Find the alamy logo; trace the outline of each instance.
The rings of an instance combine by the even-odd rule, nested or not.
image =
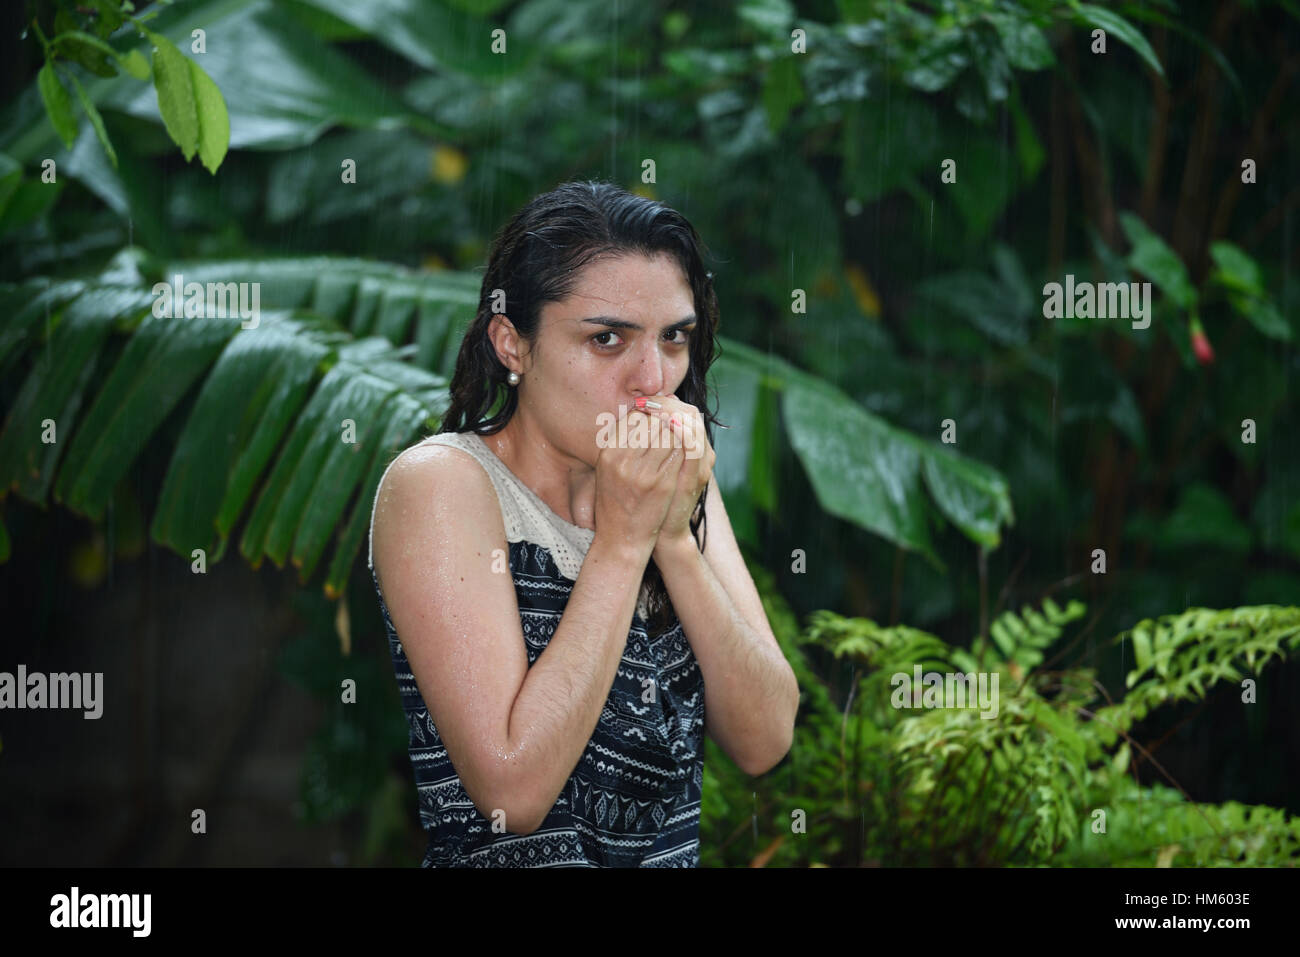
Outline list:
[[[132,927],[134,937],[149,937],[151,926],[151,894],[93,894],[81,895],[77,886],[72,886],[70,894],[56,894],[51,899],[50,926],[56,928],[89,928]]]
[[[55,673],[48,676],[39,672],[28,673],[25,665],[19,664],[16,675],[8,672],[0,672],[0,708],[27,709],[88,709],[83,717],[87,719],[99,719],[102,714],[102,687],[103,673]]]
[[[596,439],[598,448],[684,448],[687,460],[703,457],[704,444],[697,438],[687,438],[667,425],[662,425],[658,416],[637,417],[628,422],[626,406],[620,406],[620,416],[607,412],[597,414],[598,429]]]
[[[158,282],[152,287],[153,303],[153,315],[158,318],[217,318],[238,317],[242,319],[241,328],[248,329],[256,328],[260,321],[260,282],[210,282],[203,284],[196,281],[184,282],[182,274],[176,274],[171,282]]]
[[[1150,324],[1151,283],[1094,283],[1086,281],[1076,283],[1072,274],[1067,274],[1064,288],[1058,282],[1049,282],[1043,286],[1044,301],[1043,314],[1045,318],[1110,318],[1133,319],[1132,329],[1147,329]]]
[[[902,671],[891,675],[891,684],[895,689],[891,696],[891,705],[897,709],[920,708],[941,708],[946,709],[974,707],[979,705],[981,718],[995,718],[999,712],[999,672],[962,673],[948,673],[930,672],[922,675],[921,666],[916,664],[912,676]]]

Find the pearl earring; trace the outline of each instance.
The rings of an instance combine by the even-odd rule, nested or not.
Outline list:
[[[510,385],[514,386],[518,384],[520,380],[520,377],[517,372],[511,371],[508,376],[508,381]]]

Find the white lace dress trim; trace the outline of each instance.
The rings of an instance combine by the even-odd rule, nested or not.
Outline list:
[[[496,456],[480,435],[474,432],[447,432],[433,435],[411,447],[433,444],[446,445],[460,449],[471,455],[483,466],[494,486],[499,504],[507,541],[511,543],[525,541],[545,548],[550,554],[560,573],[572,582],[576,580],[595,533],[566,521],[555,513]],[[379,492],[387,475],[386,469],[377,489],[372,511],[368,565],[373,569],[373,522]],[[645,621],[648,611],[644,597],[639,597],[636,613]]]

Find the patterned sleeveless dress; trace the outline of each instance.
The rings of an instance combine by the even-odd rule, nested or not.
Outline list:
[[[639,601],[610,693],[590,740],[542,825],[528,835],[496,832],[468,796],[421,695],[374,574],[372,546],[369,561],[409,731],[408,748],[418,793],[420,820],[429,837],[422,867],[699,867],[698,830],[703,768],[704,688],[701,672],[679,621],[674,615],[667,630],[649,633],[644,597]],[[564,521],[506,467],[477,432],[435,434],[419,444],[445,444],[468,453],[484,467],[495,488],[507,536],[509,561],[529,668],[541,656],[557,627],[595,532]]]

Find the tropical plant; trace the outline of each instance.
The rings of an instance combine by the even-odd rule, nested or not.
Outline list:
[[[1300,819],[1268,806],[1194,803],[1177,782],[1141,787],[1129,771],[1151,756],[1128,732],[1151,708],[1204,698],[1215,685],[1236,687],[1249,707],[1255,700],[1242,674],[1257,674],[1273,657],[1288,658],[1300,647],[1300,607],[1264,606],[1219,610],[1199,608],[1140,622],[1114,639],[1138,655],[1123,700],[1094,705],[1107,694],[1090,667],[1041,668],[1042,655],[1087,608],[1073,600],[1063,610],[1050,599],[1001,616],[992,628],[994,643],[974,642],[975,652],[951,646],[925,631],[817,611],[802,631],[780,598],[763,588],[765,608],[803,689],[801,716],[788,762],[755,782],[708,750],[701,826],[705,865],[717,866],[1300,866]],[[900,674],[910,679],[916,671],[988,676],[996,707],[972,698],[960,703],[899,700]],[[805,650],[825,650],[854,667],[846,702],[835,701],[821,672],[812,667]]]
[[[949,635],[945,661],[1032,675],[1056,626],[987,611],[989,578],[1002,575],[1002,596],[1035,594],[1086,561],[1114,629],[1188,604],[1259,607],[1300,600],[1300,507],[1291,492],[1300,476],[1284,346],[1294,340],[1297,293],[1272,237],[1299,198],[1275,172],[1300,130],[1284,112],[1300,60],[1284,43],[1300,13],[1294,5],[941,1],[924,9],[883,0],[842,0],[825,9],[768,0],[669,9],[564,0],[391,0],[197,0],[135,10],[130,2],[35,0],[30,81],[0,122],[0,412],[0,499],[0,557],[10,553],[6,521],[52,499],[107,525],[109,550],[152,537],[190,561],[219,559],[233,534],[246,561],[294,564],[342,602],[307,601],[312,621],[376,623],[345,595],[365,583],[357,560],[379,463],[436,422],[461,325],[478,299],[477,268],[492,224],[544,187],[594,171],[679,205],[725,260],[716,272],[726,334],[714,376],[722,402],[716,474],[742,545],[771,564],[760,588],[812,608],[890,605],[889,658],[928,634],[895,624],[904,619]],[[871,729],[843,715],[822,678],[836,663],[809,660],[785,643],[809,697],[790,769],[811,768],[814,794],[846,796],[833,814],[845,843],[817,843],[819,859],[1004,860],[1149,861],[1156,826],[1189,835],[1208,818],[1221,832],[1277,815],[1192,804],[1113,774],[1112,805],[1044,798],[1032,832],[1016,804],[984,847],[946,817],[932,844],[883,848],[854,821],[852,771],[809,755]],[[888,769],[943,804],[1004,743],[1079,771],[1071,743],[1049,743],[1043,703],[1015,703],[1001,729],[920,721],[910,740],[975,764]],[[370,822],[392,819],[394,785],[368,757],[389,747],[380,723],[334,715],[312,754],[304,805],[323,816],[375,799]],[[1148,329],[1082,318],[1043,321],[1039,289],[1069,273],[1099,282],[1150,281],[1159,292]],[[1123,679],[1121,654],[1139,653],[1160,683],[1136,683],[1122,703],[1136,713],[1181,681],[1210,681],[1182,638],[1203,634],[1204,620],[1176,640],[1148,624],[1097,665],[1096,679]],[[153,316],[155,282],[259,282],[267,314],[255,329],[234,318]],[[739,822],[757,834],[757,790],[710,744],[705,827],[721,844]],[[1125,807],[1105,843],[1059,845],[1072,814]],[[215,98],[176,95],[191,70],[210,78],[229,116],[229,151],[213,149]],[[285,666],[296,677],[338,668],[339,643],[323,641]],[[1015,495],[1015,555],[999,549]],[[1103,780],[1106,765],[1091,751],[1082,773]],[[1127,729],[1125,713],[1076,705]]]
[[[95,0],[92,6],[79,9],[91,17],[84,30],[68,6],[49,4],[55,34],[47,39],[38,13],[29,22],[43,49],[45,61],[38,74],[38,85],[47,116],[66,148],[71,149],[77,137],[77,125],[69,97],[60,77],[59,60],[74,62],[98,77],[118,77],[118,67],[139,81],[152,77],[160,114],[169,135],[180,148],[187,162],[197,153],[208,172],[215,174],[228,148],[230,136],[228,112],[220,91],[195,59],[186,58],[169,38],[143,25],[163,11],[165,4],[136,15],[131,0]],[[117,168],[118,160],[100,113],[73,72],[67,72],[68,79],[110,163]],[[107,42],[108,38],[128,23],[152,48],[148,61],[138,47],[125,52]],[[193,52],[205,52],[205,34],[201,28],[193,30]]]
[[[260,262],[178,263],[151,268],[137,251],[126,251],[100,277],[29,282],[0,288],[14,318],[0,340],[0,371],[22,384],[6,405],[0,440],[0,487],[42,506],[50,492],[57,502],[94,520],[102,520],[131,465],[155,436],[173,451],[152,510],[151,536],[189,560],[201,549],[206,563],[223,557],[230,534],[252,504],[239,545],[250,564],[292,562],[305,580],[314,574],[335,531],[336,543],[326,576],[327,593],[338,595],[362,543],[379,477],[396,452],[435,425],[446,404],[446,377],[479,294],[473,276],[446,272],[420,276],[396,266],[332,259]],[[771,441],[787,422],[794,449],[828,510],[905,546],[926,548],[924,517],[941,514],[981,544],[995,545],[1011,511],[1004,481],[993,470],[889,426],[816,378],[737,343],[722,340],[716,382],[735,433],[719,451],[718,482],[739,512],[776,503],[778,469]],[[250,320],[214,298],[245,283],[268,314]]]

